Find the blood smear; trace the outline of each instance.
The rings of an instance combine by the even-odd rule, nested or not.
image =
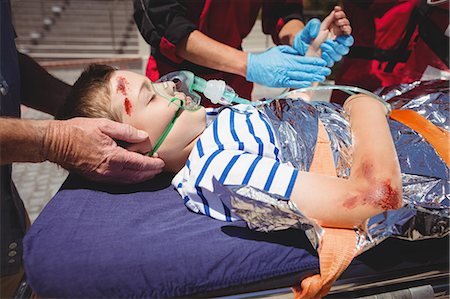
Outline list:
[[[127,85],[129,84],[125,77],[120,76],[120,77],[117,78],[117,85],[116,92],[119,93],[120,93],[126,96],[127,94]]]
[[[124,103],[125,113],[126,111],[127,115],[131,116],[132,110],[132,104],[128,98],[125,98]]]

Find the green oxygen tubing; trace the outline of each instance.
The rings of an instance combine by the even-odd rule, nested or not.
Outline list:
[[[259,106],[266,105],[275,100],[284,98],[288,98],[290,94],[301,92],[309,92],[329,90],[340,90],[351,95],[358,93],[365,94],[379,100],[387,109],[389,115],[391,111],[390,104],[377,95],[367,90],[358,87],[341,85],[328,85],[312,86],[293,90],[282,94],[273,98],[256,101],[252,101],[239,97],[235,91],[222,80],[211,80],[207,81],[194,75],[194,80],[191,88],[196,91],[203,92],[204,95],[214,103],[223,105],[240,104],[246,104],[254,106]]]
[[[255,106],[259,106],[266,105],[272,102],[272,101],[281,99],[285,98],[289,98],[289,95],[300,92],[309,92],[331,90],[340,90],[348,94],[352,95],[358,93],[364,94],[372,97],[376,99],[382,103],[386,108],[388,113],[386,114],[389,115],[392,110],[391,105],[379,96],[369,91],[362,88],[352,86],[338,85],[321,85],[319,86],[314,86],[297,89],[287,92],[273,98],[268,99],[259,101],[251,102],[251,105]]]

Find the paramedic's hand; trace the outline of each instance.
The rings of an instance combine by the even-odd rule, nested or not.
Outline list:
[[[320,45],[322,52],[322,57],[327,63],[327,67],[332,67],[334,63],[340,61],[344,55],[349,54],[349,48],[353,45],[354,41],[353,37],[349,34],[345,34],[337,36],[335,40],[328,38]],[[304,56],[306,53],[312,39],[316,38],[319,32],[321,23],[318,19],[311,19],[307,24],[302,31],[301,31],[295,36],[294,41],[292,47],[297,51],[299,55]],[[338,21],[346,24],[343,26],[347,26],[348,21],[345,17],[344,11],[340,11],[335,14],[343,14],[344,19],[341,19]]]
[[[44,140],[44,154],[49,160],[58,164],[67,169],[81,174],[92,180],[122,183],[137,183],[150,179],[162,171],[164,163],[161,159],[148,157],[141,154],[129,151],[119,146],[113,139],[124,141],[128,143],[141,143],[148,142],[148,133],[138,130],[129,125],[103,119],[74,118],[66,121],[52,121],[48,127]]]
[[[349,53],[349,48],[353,45],[354,41],[353,37],[350,35],[342,35],[333,40],[329,38],[323,43],[322,43],[320,47],[322,51],[322,58],[327,61],[327,66],[332,67],[334,63],[340,61],[342,57]]]
[[[322,82],[331,73],[330,69],[326,67],[326,61],[320,58],[299,56],[296,50],[289,46],[277,46],[258,54],[248,53],[247,66],[246,80],[270,87],[279,87],[300,88],[309,86],[313,82]]]

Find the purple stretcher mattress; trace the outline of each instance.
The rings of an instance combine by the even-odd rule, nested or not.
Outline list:
[[[40,297],[97,297],[115,298],[122,297],[182,297],[223,295],[288,286],[299,282],[303,276],[318,272],[318,257],[303,232],[299,230],[290,230],[268,233],[255,232],[248,229],[243,222],[231,223],[221,222],[202,215],[195,214],[187,210],[178,194],[169,184],[170,179],[164,176],[145,184],[130,186],[92,184],[71,175],[62,188],[50,202],[32,226],[24,241],[24,259],[28,282]],[[343,280],[404,271],[422,266],[436,266],[442,268],[443,260],[448,270],[448,248],[441,242],[433,254],[424,256],[418,262],[412,251],[408,253],[391,250],[381,249],[381,253],[371,250],[359,257],[343,275]]]

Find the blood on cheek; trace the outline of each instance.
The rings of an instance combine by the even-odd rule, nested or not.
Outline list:
[[[127,115],[131,116],[133,106],[132,105],[131,101],[127,98],[125,98],[124,101],[124,108]]]

